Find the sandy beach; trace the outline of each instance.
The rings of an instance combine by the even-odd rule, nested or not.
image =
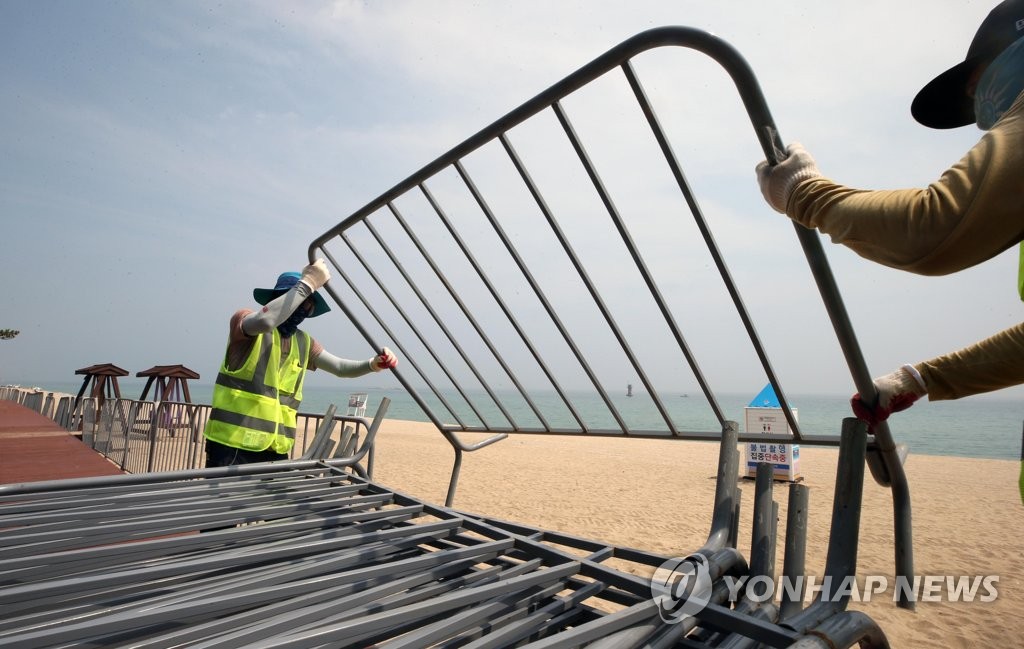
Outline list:
[[[558,438],[520,434],[465,456],[455,508],[669,555],[684,554],[699,547],[708,535],[718,447],[711,443],[625,439]],[[952,601],[943,593],[934,601],[919,601],[915,613],[897,608],[894,601],[892,502],[890,492],[866,476],[857,576],[886,577],[888,589],[850,607],[866,612],[879,623],[894,647],[1020,647],[1024,641],[1024,581],[1019,561],[1024,549],[1024,510],[1017,491],[1019,462],[911,454],[906,465],[911,488],[914,523],[915,572],[922,576],[997,576],[995,601],[982,602],[983,587],[973,601]],[[379,483],[432,502],[444,502],[454,454],[448,444],[429,423],[388,420],[379,431],[374,478]],[[810,503],[807,572],[820,575],[825,561],[832,504],[837,450],[803,446],[800,471],[810,490]],[[743,495],[739,548],[749,557],[753,481],[739,480]],[[776,483],[780,539],[785,534],[786,484]],[[482,436],[464,435],[465,442],[476,442]],[[777,570],[781,570],[782,548],[777,551]]]

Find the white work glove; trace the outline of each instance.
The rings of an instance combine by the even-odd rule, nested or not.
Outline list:
[[[905,365],[891,373],[873,380],[877,396],[874,404],[865,403],[861,398],[859,393],[854,395],[850,401],[855,416],[872,426],[887,419],[890,414],[904,410],[910,407],[921,397],[927,394],[927,388],[919,372],[911,365]]]
[[[755,169],[762,194],[771,207],[780,213],[785,214],[791,192],[798,183],[804,180],[822,176],[813,158],[804,148],[801,144],[794,142],[787,147],[787,157],[774,166],[770,165],[768,161],[763,161],[758,164]]]
[[[371,368],[374,372],[378,372],[384,369],[391,369],[397,366],[398,360],[394,353],[388,347],[383,347],[380,354],[370,359],[370,364]]]
[[[317,259],[316,261],[308,265],[303,269],[300,280],[311,288],[311,292],[315,292],[325,284],[330,278],[330,274],[327,266],[323,259]]]

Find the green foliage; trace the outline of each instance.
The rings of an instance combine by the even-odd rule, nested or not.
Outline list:
[[[15,338],[20,332],[16,330],[10,329],[0,329],[0,340],[7,340]]]

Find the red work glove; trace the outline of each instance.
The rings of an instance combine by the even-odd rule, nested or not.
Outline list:
[[[394,353],[387,347],[383,347],[379,355],[370,360],[370,364],[373,371],[378,372],[384,369],[392,369],[397,366],[398,360]]]
[[[927,394],[927,388],[918,371],[911,365],[905,365],[890,374],[874,379],[873,384],[877,394],[874,404],[869,404],[862,400],[858,392],[851,399],[851,405],[855,416],[872,426],[887,419],[892,413],[906,410],[921,397]]]

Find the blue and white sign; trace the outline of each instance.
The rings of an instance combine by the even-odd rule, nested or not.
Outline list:
[[[755,477],[758,463],[767,462],[773,465],[775,478],[781,480],[795,481],[800,478],[799,467],[799,444],[793,444],[748,442],[744,444],[747,477]],[[750,403],[745,409],[745,432],[788,435],[792,432],[773,388],[769,383]],[[794,421],[798,421],[796,408],[791,408]]]

